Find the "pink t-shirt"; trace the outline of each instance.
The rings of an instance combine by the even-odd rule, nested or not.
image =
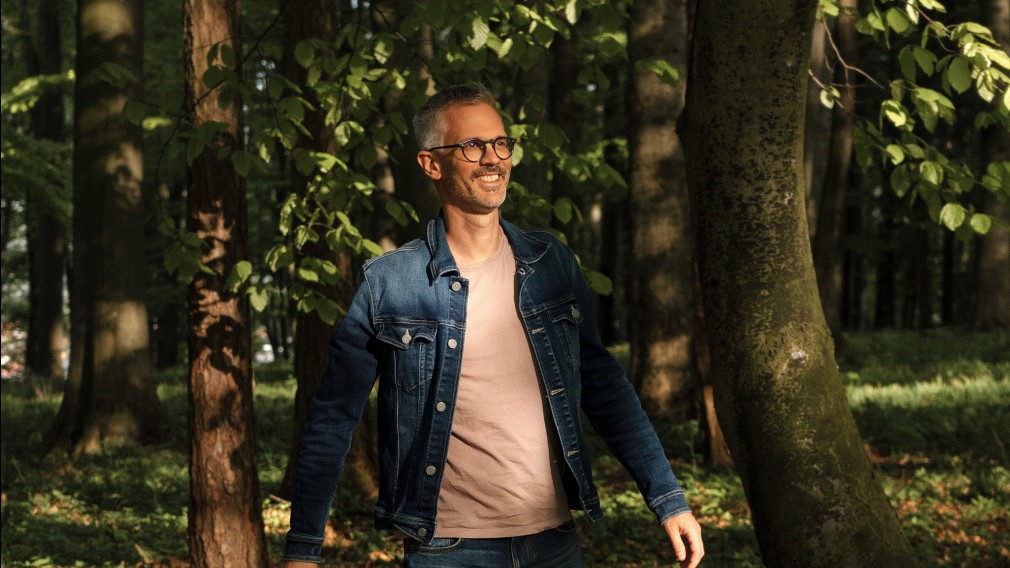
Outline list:
[[[459,266],[461,276],[468,280],[467,315],[460,378],[446,465],[439,494],[436,537],[496,538],[531,534],[560,525],[571,518],[560,476],[560,468],[546,421],[547,412],[531,349],[518,314],[515,257],[503,233],[497,252],[491,258],[471,266]]]

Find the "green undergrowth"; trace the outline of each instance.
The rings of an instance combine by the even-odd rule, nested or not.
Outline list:
[[[1010,565],[1005,535],[1010,533],[1010,460],[1004,445],[1010,437],[1010,334],[976,334],[942,331],[928,333],[882,332],[849,335],[839,364],[855,417],[882,484],[924,566],[983,567]],[[185,371],[177,370],[159,375],[159,394],[166,410],[166,438],[159,446],[114,448],[98,455],[71,460],[63,457],[39,458],[39,448],[58,410],[62,384],[36,380],[2,381],[2,475],[2,537],[0,541],[0,566],[147,566],[187,566],[186,532],[188,499]],[[708,568],[761,566],[748,506],[738,478],[731,470],[710,470],[693,451],[698,426],[693,423],[658,427],[674,457],[673,466],[705,531],[706,555],[703,565]],[[595,453],[594,469],[606,518],[595,524],[577,516],[586,566],[670,566],[674,560],[668,542],[622,467],[590,436]],[[291,405],[295,385],[288,368],[280,366],[257,367],[255,396],[260,474],[264,495],[264,520],[272,557],[278,566],[288,521],[288,504],[272,496],[281,480],[291,437]],[[324,566],[396,566],[400,561],[400,538],[371,528],[371,498],[344,493],[338,499],[342,512],[327,531]]]

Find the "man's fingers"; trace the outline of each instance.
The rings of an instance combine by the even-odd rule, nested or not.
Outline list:
[[[682,561],[686,559],[687,553],[685,545],[682,538],[680,534],[675,533],[670,535],[676,557],[678,561]]]
[[[695,568],[699,564],[701,559],[704,554],[704,549],[702,540],[698,531],[690,530],[685,533],[686,537],[691,550],[691,562],[686,568]]]

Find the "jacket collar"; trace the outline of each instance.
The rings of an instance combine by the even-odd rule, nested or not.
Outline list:
[[[459,273],[458,268],[447,243],[444,215],[441,211],[438,216],[428,223],[426,241],[431,257],[428,267],[428,275],[432,282],[439,277],[448,273]],[[500,224],[512,247],[517,263],[530,264],[540,259],[547,251],[550,246],[548,242],[535,238],[532,233],[519,228],[500,217]]]

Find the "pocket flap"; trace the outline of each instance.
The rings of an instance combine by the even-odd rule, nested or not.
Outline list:
[[[549,308],[549,316],[552,322],[556,323],[563,320],[569,321],[577,325],[581,322],[584,317],[576,302],[568,302]]]
[[[406,349],[417,341],[421,341],[430,342],[434,341],[437,329],[437,324],[430,324],[410,322],[404,323],[394,323],[384,324],[378,328],[377,338],[387,344],[398,349]]]

